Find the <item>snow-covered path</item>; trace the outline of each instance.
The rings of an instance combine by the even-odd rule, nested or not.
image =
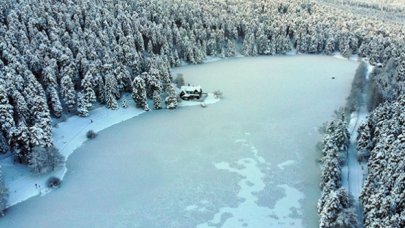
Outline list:
[[[349,193],[354,199],[353,205],[357,214],[358,221],[359,223],[359,227],[363,227],[363,212],[359,197],[361,193],[363,181],[364,174],[365,172],[362,167],[360,163],[357,159],[356,141],[358,134],[358,129],[361,124],[367,120],[368,113],[367,108],[367,97],[366,93],[368,88],[367,89],[367,85],[362,95],[360,102],[360,106],[358,111],[352,113],[348,129],[350,134],[350,143],[348,148],[347,157],[347,164],[343,168],[343,186],[347,189]],[[367,81],[369,80],[369,76],[373,69],[373,68],[369,63],[367,73],[365,76]]]
[[[353,205],[356,211],[359,223],[359,227],[362,227],[363,215],[362,209],[359,198],[362,189],[363,179],[363,171],[361,165],[357,159],[356,140],[358,135],[357,130],[362,122],[366,119],[368,113],[361,110],[357,112],[352,114],[352,116],[349,130],[350,134],[350,144],[348,150],[347,164],[346,171],[347,169],[346,181],[344,178],[343,184],[347,183],[345,187],[349,190],[348,191],[352,196],[354,200]]]

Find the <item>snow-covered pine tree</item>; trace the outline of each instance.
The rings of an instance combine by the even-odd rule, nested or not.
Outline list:
[[[320,223],[319,227],[322,228],[348,227],[357,227],[357,221],[356,216],[351,206],[351,204],[346,188],[341,188],[335,191],[331,191],[326,200],[323,209],[320,214]]]
[[[359,40],[356,36],[356,35],[351,32],[349,34],[349,42],[352,55],[353,54],[357,54],[359,46]]]
[[[110,109],[114,110],[118,109],[118,103],[115,97],[112,93],[106,93],[105,98],[106,107]]]
[[[320,216],[320,227],[339,227],[340,223],[352,222],[351,218],[355,218],[355,216],[351,214],[353,208],[344,197],[345,190],[341,189],[342,169],[341,165],[345,158],[347,147],[349,143],[349,133],[347,130],[347,124],[345,123],[343,113],[339,115],[332,121],[327,124],[325,129],[321,147],[323,157],[321,159],[322,164],[321,177],[321,181],[320,185],[322,190],[321,197],[318,202],[318,213]],[[348,216],[346,221],[344,216]],[[351,226],[341,226],[344,227],[353,227]],[[337,219],[343,220],[338,222]],[[344,203],[342,199],[345,199]]]
[[[339,48],[340,52],[341,53],[343,57],[347,58],[351,56],[352,55],[352,51],[350,47],[350,41],[346,38],[340,40]]]
[[[60,92],[65,105],[66,105],[68,112],[72,112],[74,110],[76,103],[76,92],[74,89],[74,85],[69,75],[64,75],[61,80]]]
[[[3,85],[0,85],[0,129],[7,135],[10,129],[15,126],[15,124],[13,116],[14,110],[13,112],[13,107],[10,105],[6,90],[5,89]]]
[[[255,37],[253,32],[249,32],[246,36],[244,40],[243,39],[242,50],[242,54],[246,56],[250,56],[256,54],[257,54],[257,48],[255,51]]]
[[[258,54],[262,55],[265,54],[269,53],[269,48],[268,44],[269,44],[267,35],[262,27],[259,27],[258,31],[257,32],[257,37],[256,42],[257,44]]]
[[[79,91],[77,98],[77,111],[79,116],[84,117],[88,116],[88,107],[86,99],[84,95],[80,92]]]
[[[373,38],[369,45],[369,62],[373,65],[374,65],[380,62],[379,59],[379,55],[380,53],[378,51],[379,44],[377,43],[382,42],[377,38]]]
[[[172,66],[179,66],[181,63],[181,59],[180,61],[179,55],[177,49],[175,49],[172,53],[170,57],[170,62]]]
[[[86,102],[86,106],[88,109],[92,107],[92,103],[96,101],[96,97],[95,93],[93,89],[93,76],[94,72],[91,72],[94,70],[89,70],[81,82],[81,87],[82,85],[83,91],[84,101]]]
[[[58,118],[62,116],[62,106],[59,98],[58,91],[58,86],[56,74],[57,67],[55,59],[50,59],[46,58],[45,61],[47,65],[43,71],[43,79],[42,79],[46,92],[48,99],[49,106],[54,116]]]
[[[316,34],[311,34],[308,44],[308,48],[307,52],[309,53],[313,53],[313,54],[318,52],[318,42]]]
[[[105,85],[103,77],[99,74],[98,73],[95,77],[94,82],[95,86],[95,90],[97,99],[100,103],[105,103],[105,93],[104,91]]]
[[[327,191],[334,190],[340,187],[341,183],[341,171],[340,162],[338,158],[338,151],[336,150],[333,151],[332,150],[326,151],[326,152],[330,154],[335,154],[334,157],[324,157],[323,162],[321,180],[321,187],[324,188],[327,186],[333,188],[331,189],[324,189],[324,191],[326,190]]]
[[[357,151],[357,158],[360,162],[363,161],[367,161],[370,155],[370,150],[372,147],[372,143],[371,139],[372,139],[370,132],[369,126],[365,123],[364,123],[360,125],[358,129],[357,143],[356,147]]]
[[[103,90],[105,93],[105,89],[108,87],[111,92],[115,97],[115,98],[119,99],[121,96],[120,90],[119,88],[117,79],[112,69],[113,65],[111,64],[105,64],[103,65],[104,73],[104,77],[105,85]],[[108,83],[108,86],[107,85]]]
[[[44,174],[54,170],[64,162],[64,158],[55,147],[51,146],[52,147],[45,147],[35,146],[32,150],[29,156],[29,166],[32,172],[36,174]]]
[[[175,109],[177,106],[177,97],[174,85],[173,84],[169,84],[166,88],[166,92],[167,96],[165,99],[166,108],[169,109]]]
[[[105,76],[105,89],[104,87],[105,96],[104,94],[105,99],[106,107],[113,110],[118,109],[118,103],[116,99],[115,92],[117,89],[117,83],[115,78],[112,74],[108,74],[106,75]]]
[[[144,79],[147,83],[146,82],[147,93],[147,97],[151,99],[153,98],[153,94],[155,90],[161,91],[162,89],[162,85],[161,83],[159,71],[156,68],[152,67],[151,67],[149,71],[149,75],[148,73],[147,76],[144,74],[142,75]]]
[[[45,88],[51,87],[55,87],[57,86],[56,71],[56,60],[46,58],[45,62],[46,61],[48,66],[43,69],[43,74],[42,72],[43,77],[42,82]]]
[[[211,31],[211,35],[207,42],[207,55],[214,56],[218,55],[217,54],[217,45],[216,41],[215,32],[213,31]]]
[[[201,46],[198,43],[198,46],[193,46],[193,54],[195,62],[195,63],[199,64],[202,63],[205,57],[205,56],[202,52]],[[221,49],[221,53],[220,55],[225,52],[222,52],[223,49]],[[225,56],[220,56],[223,57]]]
[[[50,101],[49,99],[50,106],[55,117],[60,118],[62,115],[62,111],[63,111],[62,107],[57,90],[54,86],[49,86],[47,89],[47,93],[49,97]]]
[[[31,137],[32,145],[48,146],[52,146],[52,132],[51,119],[48,107],[42,96],[35,96],[34,99],[34,104],[31,110],[33,115],[33,125],[29,128],[31,133]]]
[[[136,76],[132,84],[132,98],[134,99],[136,106],[136,107],[141,108],[146,111],[149,111],[149,108],[147,102],[146,88],[145,82],[143,78],[139,76]]]
[[[358,50],[358,54],[361,58],[362,57],[368,56],[370,51],[369,44],[370,41],[369,41],[367,37],[361,44]]]
[[[326,45],[324,51],[326,55],[332,55],[334,53],[335,49],[335,40],[332,35],[330,35],[326,42]]]
[[[12,128],[10,131],[10,145],[13,149],[15,160],[20,163],[25,164],[27,163],[28,155],[31,149],[31,134],[29,129],[25,124],[24,122],[20,122],[17,127]]]
[[[16,89],[13,89],[12,102],[12,103],[14,107],[15,113],[17,117],[16,122],[26,122],[28,119],[29,121],[29,115],[30,115],[27,103],[25,100],[24,96]]]
[[[117,82],[118,90],[120,92],[130,92],[131,90],[131,78],[129,73],[125,66],[123,64],[119,64],[117,68],[114,70],[114,74]]]
[[[155,90],[153,93],[153,101],[154,109],[156,110],[161,109],[161,99],[160,90]]]
[[[235,56],[236,52],[236,48],[235,41],[233,40],[228,39],[227,42],[225,55],[226,57],[230,57]]]

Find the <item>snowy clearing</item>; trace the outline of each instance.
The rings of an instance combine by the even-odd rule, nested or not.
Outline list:
[[[64,121],[57,124],[53,129],[53,139],[55,147],[59,149],[60,153],[68,160],[69,156],[87,140],[86,133],[90,130],[97,132],[144,113],[145,111],[135,108],[135,104],[130,95],[125,95],[128,102],[128,108],[120,108],[117,110],[110,110],[103,106],[97,108],[91,111],[88,117],[71,116]],[[6,185],[9,190],[9,197],[8,206],[10,207],[26,200],[34,196],[43,195],[53,190],[46,187],[46,183],[49,177],[57,177],[61,179],[65,176],[67,169],[65,165],[59,169],[45,175],[38,175],[32,174],[26,166],[14,163],[12,156],[0,161],[0,164],[5,174],[5,181]],[[183,107],[199,105],[203,102],[206,104],[214,104],[220,100],[211,93],[202,101],[183,101],[179,103],[179,107]]]

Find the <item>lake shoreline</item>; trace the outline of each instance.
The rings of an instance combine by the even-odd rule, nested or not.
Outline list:
[[[188,67],[197,67],[197,68],[208,65],[209,64],[201,64],[203,65],[189,66],[185,66],[185,68],[181,67],[180,68],[176,68],[176,70],[178,70],[182,71],[182,70],[187,68]],[[231,101],[233,97],[228,95],[229,94],[225,91],[223,91],[225,95],[225,96],[229,96],[224,98],[226,99],[224,100],[231,99]],[[311,55],[297,55],[305,58],[308,56],[308,58],[318,58]],[[211,88],[208,90],[212,90],[216,83],[211,83]],[[277,57],[268,57],[270,58],[274,58],[275,60],[279,59],[281,59],[276,56]],[[324,79],[328,79],[328,83],[331,82],[329,77],[328,77]],[[93,117],[92,112],[91,115],[87,118],[91,118],[90,119]],[[267,58],[259,58],[257,59],[262,59],[263,61]],[[278,164],[284,164],[282,161]],[[244,58],[235,58],[238,59],[246,59]],[[60,127],[63,128],[63,127],[60,123]],[[298,79],[298,81],[299,83],[301,79]],[[221,62],[220,60],[219,62],[215,62],[217,63]],[[58,134],[55,134],[55,138],[56,136]],[[339,81],[334,81],[334,82],[338,82]],[[280,168],[280,170],[284,170],[282,169]],[[208,84],[207,87],[209,88]],[[284,59],[284,58],[280,58],[282,59]],[[331,61],[333,60],[331,59],[330,59]],[[203,87],[205,87],[204,84]],[[219,89],[223,90],[220,88],[219,88]],[[97,128],[96,131],[98,131]],[[83,133],[85,133],[84,130]],[[281,166],[283,167],[285,165]],[[285,56],[288,57],[290,56]],[[98,122],[100,121],[95,121]],[[106,129],[105,127],[104,130]],[[252,57],[251,59],[253,59]],[[337,79],[339,80],[339,78]],[[200,84],[202,84],[201,82]],[[347,95],[346,93],[345,95]],[[255,100],[254,102],[256,102]],[[286,162],[285,164],[287,164]],[[281,184],[280,186],[282,186]],[[322,57],[323,59],[323,56]],[[84,135],[83,136],[84,138]]]

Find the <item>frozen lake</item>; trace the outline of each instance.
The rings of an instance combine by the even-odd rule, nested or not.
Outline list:
[[[97,138],[84,144],[68,160],[68,172],[61,188],[43,197],[35,197],[10,209],[5,217],[0,219],[0,227],[145,227],[149,228],[176,227],[182,228],[197,227],[225,227],[229,228],[246,227],[260,228],[275,227],[318,227],[316,204],[319,197],[319,179],[320,171],[316,160],[320,156],[314,147],[320,138],[318,128],[333,115],[334,110],[344,105],[358,63],[326,56],[286,56],[272,57],[238,58],[200,65],[175,68],[172,74],[183,73],[187,82],[200,85],[209,92],[219,89],[224,93],[224,99],[204,109],[198,106],[171,110],[153,111],[109,128],[99,133]]]

